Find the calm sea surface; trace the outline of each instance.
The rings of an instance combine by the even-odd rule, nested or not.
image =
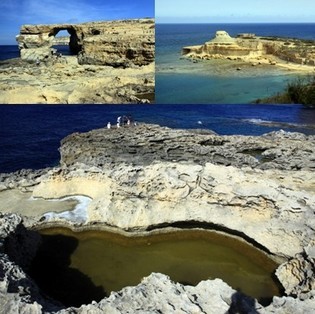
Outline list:
[[[0,61],[13,58],[17,58],[20,56],[18,46],[16,45],[0,45]]]
[[[233,37],[240,33],[254,33],[259,36],[272,36],[291,37],[315,40],[315,24],[156,24],[156,102],[161,103],[188,103],[195,104],[208,103],[225,104],[250,103],[257,99],[266,97],[282,91],[290,81],[300,75],[290,73],[288,70],[272,66],[266,67],[246,67],[239,71],[229,65],[223,64],[221,60],[202,61],[195,64],[189,60],[181,58],[181,51],[184,46],[200,45],[214,37],[217,30],[225,30]]]
[[[17,58],[21,57],[20,56],[19,49],[17,45],[0,45],[0,61],[8,59]],[[71,55],[70,51],[69,50],[69,46],[65,45],[57,45],[52,47],[56,49],[56,50],[64,55]]]
[[[58,150],[62,138],[74,132],[84,132],[96,128],[104,127],[108,121],[115,123],[119,115],[132,115],[135,120],[139,122],[153,123],[174,128],[197,128],[210,129],[220,134],[235,134],[258,135],[275,130],[283,129],[287,131],[296,131],[308,134],[315,134],[315,110],[307,109],[298,105],[250,105],[242,104],[234,105],[230,104],[214,105],[156,105],[0,105],[0,172],[10,172],[25,168],[37,169],[58,164],[60,157]]]

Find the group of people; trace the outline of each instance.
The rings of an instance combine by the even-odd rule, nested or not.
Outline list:
[[[123,115],[125,116],[118,116],[117,120],[116,127],[119,128],[122,126],[128,125],[127,126],[133,125],[137,125],[136,124],[133,120],[131,116],[127,116]],[[107,128],[110,129],[112,127],[111,122],[108,122],[107,124]]]

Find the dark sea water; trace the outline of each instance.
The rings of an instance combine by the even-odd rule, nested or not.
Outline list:
[[[16,58],[20,57],[19,50],[17,45],[0,45],[0,61],[8,59]]]
[[[258,135],[275,130],[283,129],[287,131],[296,131],[308,134],[315,134],[315,110],[307,109],[298,105],[248,105],[244,104],[232,105],[156,105],[0,105],[0,172],[10,172],[25,168],[37,169],[49,166],[58,165],[60,157],[58,150],[62,138],[74,132],[84,132],[96,128],[104,127],[109,121],[115,123],[119,115],[131,115],[138,122],[154,123],[174,128],[197,128],[210,129],[220,134],[233,134]]]
[[[233,69],[218,72],[215,67],[219,61],[203,61],[195,63],[181,57],[182,47],[203,44],[213,38],[217,30],[225,30],[233,37],[240,33],[254,33],[259,36],[271,36],[290,37],[315,40],[315,24],[156,24],[156,102],[161,103],[189,103],[193,104],[210,103],[222,104],[229,103],[250,103],[259,98],[264,98],[282,91],[290,81],[295,79],[300,75],[291,73],[284,69],[271,66],[263,70],[258,67],[249,67],[240,71]]]
[[[0,45],[0,61],[15,58],[19,58],[20,56],[19,49],[17,45]],[[55,45],[57,46],[53,46],[53,48],[57,49],[58,52],[62,53],[62,55],[71,55],[71,53],[68,45]]]

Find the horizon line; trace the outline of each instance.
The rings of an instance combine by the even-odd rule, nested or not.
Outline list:
[[[224,22],[217,21],[219,22],[155,22],[155,24],[223,24],[221,23],[228,24],[315,24],[315,22],[300,22],[298,21],[290,22],[285,21],[277,22],[270,21],[262,22]]]

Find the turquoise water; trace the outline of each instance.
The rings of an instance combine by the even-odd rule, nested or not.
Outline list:
[[[218,76],[202,73],[198,74],[180,73],[171,74],[162,72],[157,74],[156,81],[156,98],[157,102],[162,103],[207,104],[207,103],[222,104],[230,103],[228,104],[250,103],[259,98],[264,98],[283,90],[290,80],[294,78],[281,75],[269,75],[259,76],[254,78],[250,77],[235,77]]]
[[[260,98],[264,98],[282,92],[288,83],[301,75],[283,68],[272,66],[253,66],[231,61],[229,62],[220,60],[202,61],[195,63],[181,56],[181,51],[184,46],[199,45],[214,37],[216,30],[226,30],[231,36],[235,36],[239,33],[248,32],[263,36],[277,35],[283,37],[292,37],[315,40],[314,24],[156,24],[156,102],[162,104],[228,104],[251,103]],[[240,67],[240,72],[236,69]]]

